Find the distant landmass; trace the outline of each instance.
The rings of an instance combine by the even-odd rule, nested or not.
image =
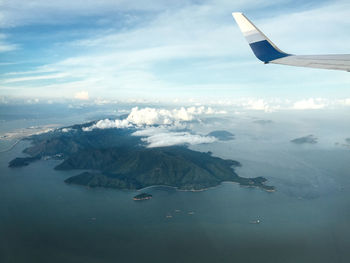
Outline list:
[[[213,131],[208,134],[208,136],[211,136],[217,138],[219,140],[226,141],[235,139],[234,138],[234,134],[231,133],[227,131],[223,130],[215,130],[217,131]]]
[[[274,122],[271,120],[256,120],[252,122],[254,123],[264,125],[270,124]]]
[[[16,167],[23,166],[40,159],[53,158],[62,159],[62,163],[56,166],[56,170],[67,170],[82,169],[89,170],[64,180],[69,184],[75,184],[93,187],[103,187],[121,189],[141,189],[149,186],[160,185],[172,186],[184,190],[200,190],[215,186],[225,181],[236,182],[243,186],[258,187],[268,191],[274,191],[274,187],[265,185],[266,179],[262,177],[250,178],[239,177],[233,168],[240,166],[239,162],[232,160],[226,160],[212,156],[210,152],[206,153],[191,150],[184,146],[177,146],[153,148],[147,148],[141,137],[131,135],[136,129],[96,129],[89,132],[82,131],[84,127],[92,126],[94,122],[84,124],[70,126],[47,133],[32,136],[27,139],[32,141],[32,145],[23,151],[31,157],[16,158],[9,163],[9,167]],[[219,131],[218,135],[228,136],[228,132]]]
[[[299,144],[315,144],[319,141],[318,140],[314,135],[310,135],[306,136],[298,138],[291,140],[292,143]]]
[[[344,141],[344,143],[342,143],[336,142],[335,145],[340,146],[342,146],[348,148],[350,147],[350,138],[345,138]]]

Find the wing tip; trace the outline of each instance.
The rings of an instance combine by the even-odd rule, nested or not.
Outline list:
[[[234,19],[235,19],[237,24],[247,41],[253,52],[257,58],[265,63],[271,61],[275,59],[281,58],[290,55],[280,50],[275,44],[274,44],[254,25],[243,13],[239,12],[233,12],[232,14]]]
[[[243,13],[241,12],[232,12],[232,16],[236,19],[238,17],[243,15]]]

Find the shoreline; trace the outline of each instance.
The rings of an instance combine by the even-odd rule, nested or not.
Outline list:
[[[276,190],[267,190],[261,187],[257,186],[247,186],[241,185],[237,182],[231,181],[224,181],[217,185],[201,189],[180,189],[177,187],[165,185],[155,185],[149,186],[139,189],[135,190],[138,191],[143,191],[149,189],[151,189],[157,187],[171,188],[177,191],[182,192],[200,192],[205,191],[216,188],[220,187],[222,184],[227,183],[233,184],[237,184],[242,187],[247,188],[257,188],[270,193],[276,192]]]
[[[11,131],[3,133],[0,134],[0,140],[13,140],[17,139],[18,140],[22,140],[31,136],[40,134],[52,131],[56,129],[62,125],[58,124],[46,124],[48,125],[36,126],[35,126],[24,128],[15,129]]]
[[[4,150],[1,150],[0,153],[5,153],[10,151],[14,149],[13,148],[23,139],[17,139],[10,147]]]
[[[219,185],[206,188],[200,189],[179,189],[178,187],[166,185],[155,185],[149,186],[139,189],[135,190],[138,191],[142,191],[153,188],[158,187],[171,188],[177,191],[188,192],[199,192],[208,190],[212,188],[215,188],[221,185],[221,182]],[[236,182],[231,182],[234,183]]]

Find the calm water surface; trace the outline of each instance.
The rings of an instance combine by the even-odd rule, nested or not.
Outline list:
[[[21,154],[28,142],[20,142],[11,152],[0,153],[0,262],[350,262],[350,149],[336,147],[324,139],[314,146],[303,145],[298,147],[289,143],[290,139],[298,137],[299,133],[282,125],[273,124],[263,127],[251,124],[251,119],[241,120],[221,126],[236,134],[236,140],[227,142],[193,146],[195,150],[212,151],[215,155],[240,161],[244,166],[236,171],[242,176],[263,176],[269,179],[269,184],[277,186],[276,193],[268,193],[259,189],[245,188],[233,183],[226,183],[203,192],[184,192],[162,187],[155,187],[147,190],[155,198],[144,202],[135,202],[131,199],[137,192],[105,189],[90,189],[78,186],[67,185],[62,181],[80,171],[56,171],[52,168],[60,162],[54,160],[40,161],[23,168],[8,169],[8,162]],[[301,136],[318,130],[320,134],[327,132],[316,124],[308,129],[299,125]],[[342,138],[342,134],[332,133],[334,140]],[[261,224],[250,224],[257,219],[261,220]],[[209,125],[202,132],[212,131]],[[221,127],[218,122],[214,127]]]

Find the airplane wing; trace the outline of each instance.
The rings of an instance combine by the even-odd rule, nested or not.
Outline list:
[[[324,55],[295,55],[286,53],[282,51],[259,30],[244,14],[238,12],[232,13],[232,14],[244,36],[248,42],[253,52],[257,58],[266,64],[270,63],[294,66],[327,69],[350,71],[350,54]]]

